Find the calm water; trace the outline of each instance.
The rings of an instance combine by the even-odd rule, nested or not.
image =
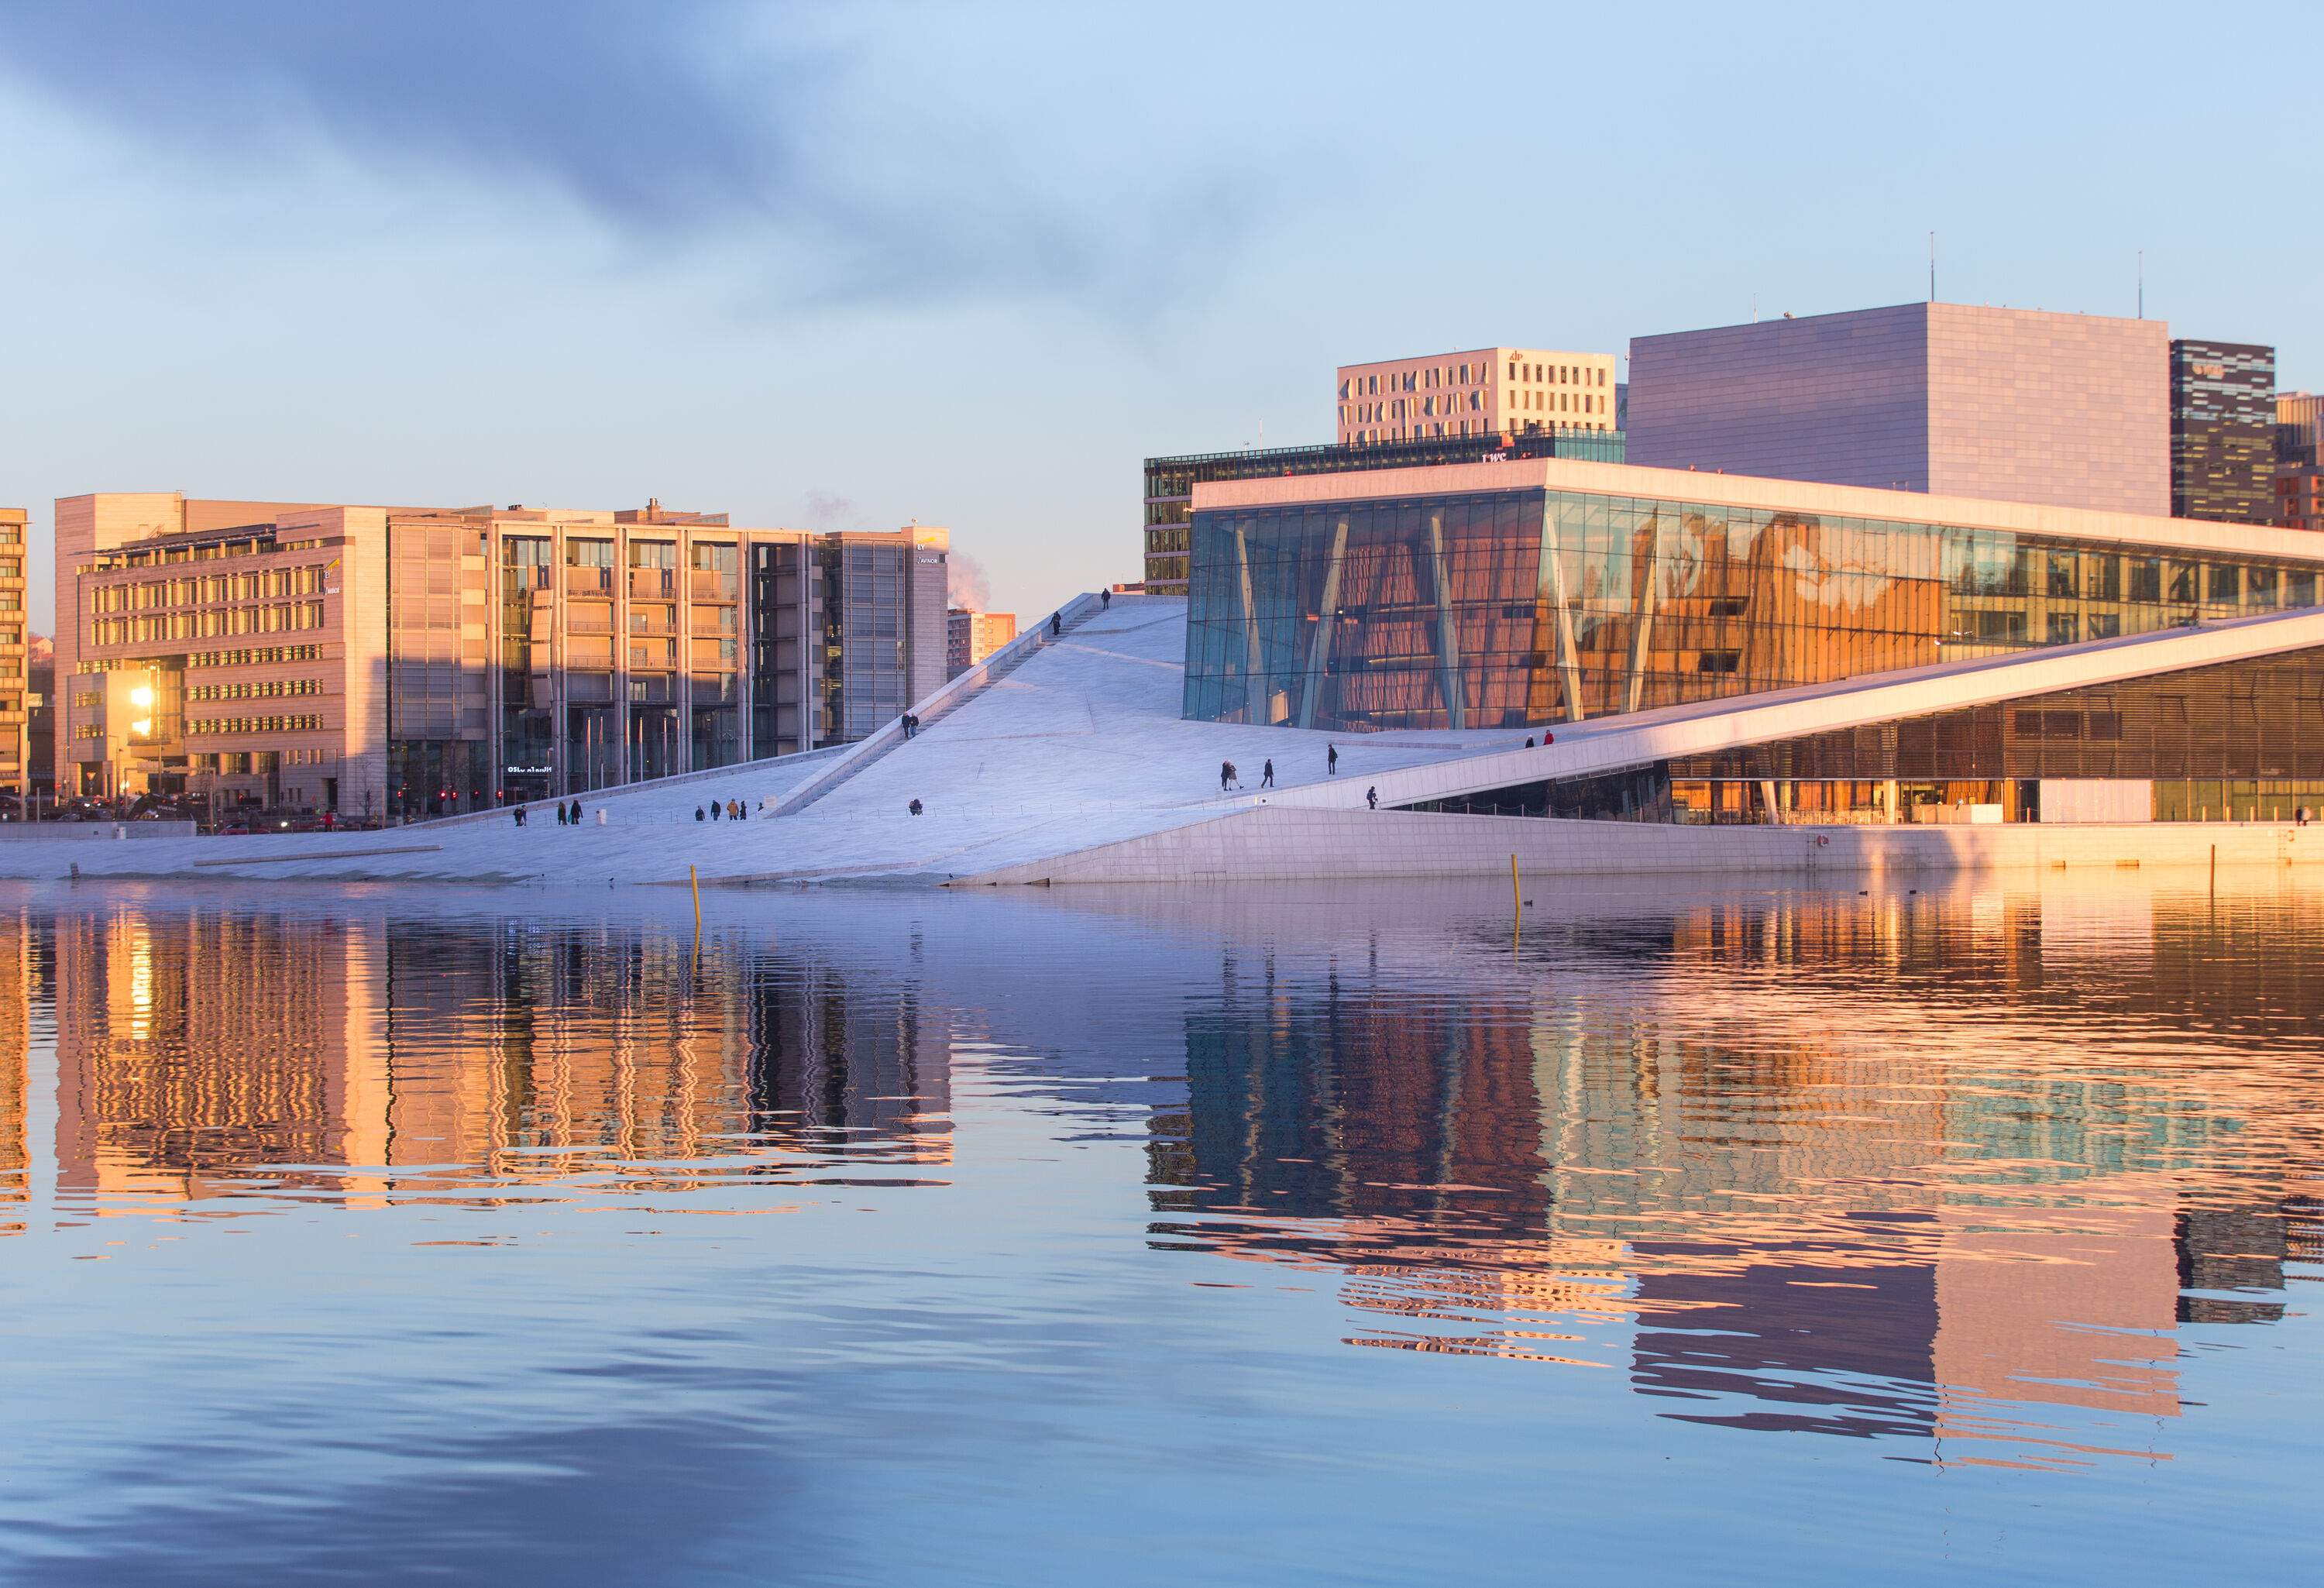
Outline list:
[[[711,896],[698,946],[683,896],[251,890],[231,905],[166,890],[0,892],[1,1576],[20,1583],[1770,1583],[2315,1580],[2324,1347],[2314,1314],[2324,1256],[2324,895],[2266,877],[2207,892],[2124,873],[1816,892],[1536,884],[1517,939],[1504,887],[1193,895]]]

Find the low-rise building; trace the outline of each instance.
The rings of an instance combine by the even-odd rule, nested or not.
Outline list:
[[[1558,429],[1611,431],[1616,428],[1616,371],[1613,355],[1499,346],[1438,355],[1340,366],[1336,372],[1337,438],[1342,445],[1419,439],[1514,434]]]
[[[1019,632],[1016,614],[954,607],[947,614],[947,679],[959,676],[1013,640]]]
[[[833,534],[733,527],[723,515],[644,510],[438,509],[201,500],[173,494],[94,494],[57,503],[57,780],[60,797],[174,793],[365,817],[438,814],[565,795],[862,737],[942,682],[947,534],[939,528]]]

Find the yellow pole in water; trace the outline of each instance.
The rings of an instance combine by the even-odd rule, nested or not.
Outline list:
[[[689,864],[689,878],[692,890],[693,904],[696,931],[698,937],[701,923],[698,874],[695,865]]]

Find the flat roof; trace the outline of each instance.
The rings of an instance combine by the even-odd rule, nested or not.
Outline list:
[[[1837,517],[1878,519],[2139,545],[2200,553],[2289,559],[2324,563],[2324,535],[2302,531],[1773,478],[1562,458],[1535,458],[1194,483],[1192,512],[1537,489]]]

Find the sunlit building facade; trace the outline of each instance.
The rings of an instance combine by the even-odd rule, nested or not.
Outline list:
[[[1019,623],[1015,614],[954,607],[947,614],[947,677],[956,677],[1011,642],[1017,635]]]
[[[438,814],[575,793],[861,737],[942,681],[947,534],[940,528],[837,534],[733,527],[721,515],[644,510],[419,509],[192,500],[175,494],[102,494],[58,502],[57,762],[62,796],[177,792],[363,817]]]
[[[25,510],[0,508],[0,789],[23,794],[29,791],[31,781],[29,728],[31,706],[28,670],[30,636],[25,602],[28,514]]]
[[[1616,361],[1612,355],[1499,346],[1342,366],[1335,373],[1337,439],[1341,445],[1573,429],[1603,432],[1616,429]]]
[[[2276,530],[1547,460],[1199,486],[1195,494],[1185,712],[1189,718],[1348,732],[1550,726],[2317,606],[2324,549]],[[2238,665],[2209,686],[2129,685],[2040,709],[1997,707],[1801,756],[1815,771],[1767,771],[1773,749],[1754,749],[1743,785],[1791,776],[1872,785],[1886,819],[1900,817],[1893,779],[1978,783],[1942,798],[2031,817],[2037,800],[1997,785],[2064,776],[2153,780],[2156,816],[2324,803],[2324,732],[2315,728],[2313,669],[2298,659]],[[1585,814],[1642,814],[1653,805],[1646,789],[1592,789]]]

